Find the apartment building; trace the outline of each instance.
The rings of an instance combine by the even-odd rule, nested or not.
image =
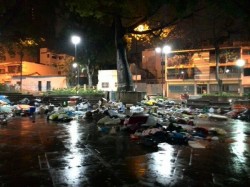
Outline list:
[[[52,51],[47,48],[41,48],[40,51],[40,64],[41,64],[54,67],[57,69],[59,75],[67,75],[72,63],[74,59],[74,57],[66,54],[59,54]]]
[[[154,49],[148,50],[142,52],[142,69],[148,69],[157,79],[164,80],[164,89],[163,91],[165,96],[173,98],[179,97],[183,93],[188,93],[191,95],[197,95],[205,93],[218,93],[219,89],[217,80],[216,79],[216,73],[215,48],[207,48],[205,49],[197,49],[173,51],[163,56],[156,53]],[[250,46],[238,46],[236,47],[224,47],[220,48],[219,61],[218,67],[219,77],[222,81],[222,91],[234,94],[239,94],[248,93],[250,90]],[[244,60],[245,62],[244,66],[240,67],[236,64],[239,59]]]
[[[66,54],[58,54],[53,52],[46,48],[40,48],[40,63],[37,62],[37,60],[33,59],[27,54],[25,53],[21,63],[19,55],[14,56],[10,56],[7,52],[4,54],[4,58],[0,63],[0,83],[12,86],[15,85],[20,85],[22,81],[22,89],[28,89],[28,91],[44,91],[50,89],[59,88],[65,88],[67,83],[66,78],[68,74],[72,69],[71,65],[73,61],[73,57]],[[30,59],[32,61],[26,61]],[[60,81],[63,84],[59,84]]]

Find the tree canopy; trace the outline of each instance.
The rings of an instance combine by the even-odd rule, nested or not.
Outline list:
[[[56,14],[55,9],[58,2],[57,0],[52,1],[48,0],[41,1],[25,0],[8,0],[10,1],[2,0],[0,6],[0,43],[16,43],[21,40],[25,40],[30,39],[36,42],[40,47],[43,43],[47,47],[52,46],[53,41],[55,38],[55,22]]]
[[[173,26],[178,23],[180,19],[191,16],[192,12],[193,4],[186,1],[178,1],[146,0],[126,0],[122,1],[112,0],[100,0],[102,1],[84,0],[81,1],[77,0],[66,0],[66,4],[70,9],[71,11],[76,13],[82,17],[90,17],[94,18],[100,22],[98,23],[108,26],[113,29],[114,37],[114,42],[116,46],[118,78],[118,90],[123,91],[129,91],[133,90],[133,85],[131,73],[128,66],[126,51],[127,44],[126,37],[127,34],[150,34],[155,37],[159,37],[161,34],[164,28]],[[146,23],[150,25],[150,29],[142,31],[135,30],[138,26]]]

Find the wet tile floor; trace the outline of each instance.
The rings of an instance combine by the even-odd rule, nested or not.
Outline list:
[[[250,137],[243,132],[249,131],[250,124],[236,120],[232,121],[212,123],[207,124],[203,121],[196,122],[199,126],[224,128],[227,132],[227,135],[218,141],[209,141],[206,149],[194,149],[188,146],[182,145],[172,145],[165,143],[159,144],[158,149],[149,149],[118,135],[103,139],[98,138],[97,126],[93,122],[81,121],[72,121],[68,123],[56,123],[47,121],[45,117],[37,116],[35,124],[29,117],[17,117],[12,119],[7,126],[1,126],[0,131],[0,178],[1,186],[69,186],[73,187],[84,186],[129,186],[133,187],[142,186],[239,186],[250,186]]]

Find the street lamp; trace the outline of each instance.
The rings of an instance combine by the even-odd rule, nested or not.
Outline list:
[[[243,75],[243,67],[245,64],[246,63],[245,60],[241,59],[238,59],[236,62],[236,64],[240,69],[239,86],[240,87],[239,89],[239,93],[242,97],[243,91],[242,81]]]
[[[77,79],[77,85],[79,86],[80,71],[80,68],[77,62],[77,45],[80,43],[81,39],[79,36],[73,36],[72,35],[71,40],[75,47],[75,63],[73,64],[73,68],[74,66],[77,67],[77,74],[78,72]]]
[[[78,66],[78,62],[77,64],[76,62],[72,64],[72,66],[75,70]],[[76,75],[74,79],[76,86],[77,84],[76,77]],[[77,69],[77,73],[78,75],[78,70]],[[72,74],[75,75],[75,74],[76,73]],[[78,78],[78,76],[77,77]],[[77,79],[77,80],[78,80],[78,79]]]
[[[162,80],[162,98],[164,95],[164,80],[163,82],[164,78],[164,69],[165,61],[167,61],[167,54],[171,51],[171,47],[169,46],[163,46],[162,48],[158,47],[155,49],[156,53],[161,53],[161,70],[162,78],[161,76]]]

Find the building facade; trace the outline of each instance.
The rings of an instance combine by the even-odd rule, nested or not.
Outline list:
[[[218,83],[216,79],[216,73],[215,48],[208,48],[206,49],[196,49],[190,50],[172,51],[168,54],[163,56],[158,54],[153,50],[147,50],[142,52],[142,67],[146,69],[146,68],[154,74],[156,78],[164,80],[164,95],[168,97],[175,98],[180,97],[180,94],[187,93],[190,95],[198,95],[206,93],[218,93],[219,91]],[[236,47],[226,47],[220,48],[218,69],[219,77],[222,81],[222,91],[227,93],[238,94],[248,93],[250,90],[250,46],[238,46]],[[245,65],[240,68],[237,64],[237,60],[241,59],[245,61]],[[166,63],[162,63],[163,60]]]
[[[67,81],[65,76],[37,76],[33,75],[35,76],[22,76],[22,91],[35,92],[40,92],[49,91],[55,89],[63,88],[67,88]],[[13,76],[11,80],[11,85],[13,85],[18,86],[21,78],[20,76]],[[17,90],[19,90],[19,87],[16,87]]]
[[[20,57],[16,56],[12,56],[7,53],[7,51],[3,58],[0,62],[0,83],[13,87],[16,86],[22,88],[22,90],[26,90],[31,92],[34,91],[47,91],[51,89],[61,88],[65,88],[67,84],[66,83],[66,78],[68,78],[69,71],[72,71],[72,67],[73,57],[65,54],[57,54],[48,50],[47,48],[41,48],[40,51],[40,63],[37,62],[37,60],[31,61],[27,61],[27,59],[32,59],[25,53],[21,62]],[[19,85],[22,84],[22,87]]]
[[[40,64],[47,65],[47,66],[51,66],[57,69],[59,75],[67,75],[68,73],[72,67],[73,66],[71,66],[74,59],[74,57],[66,54],[59,54],[52,51],[47,48],[41,48],[40,51]]]
[[[10,83],[13,76],[20,76],[21,74],[21,68],[22,70],[22,75],[25,76],[33,76],[31,75],[41,76],[48,75],[53,76],[51,75],[57,76],[58,74],[58,72],[56,68],[40,64],[32,62],[23,61],[22,64],[22,69],[21,67],[21,63],[19,62],[10,62],[0,63],[0,83],[6,83],[6,84]]]

